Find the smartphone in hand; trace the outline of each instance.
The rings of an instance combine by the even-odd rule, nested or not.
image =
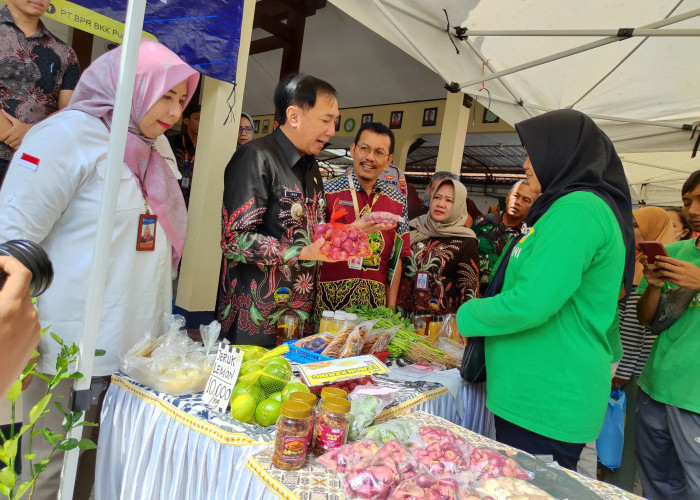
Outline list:
[[[657,256],[669,256],[665,249],[662,243],[658,241],[641,241],[638,245],[639,250],[645,255],[649,264],[653,264]]]

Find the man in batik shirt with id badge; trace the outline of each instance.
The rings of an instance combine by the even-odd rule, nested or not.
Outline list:
[[[369,257],[352,259],[348,262],[324,263],[322,267],[316,311],[344,309],[349,306],[362,305],[373,307],[386,306],[395,307],[401,273],[401,258],[410,255],[410,248],[406,197],[380,177],[393,158],[394,140],[393,132],[381,123],[369,122],[362,125],[350,149],[353,160],[353,172],[323,183],[329,220],[334,207],[345,209],[345,214],[336,221],[345,224],[356,223],[371,212],[389,212],[401,217],[398,225],[390,224],[381,225],[376,232],[369,234],[369,245],[372,253]]]

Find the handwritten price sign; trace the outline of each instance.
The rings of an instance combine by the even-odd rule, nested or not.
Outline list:
[[[205,403],[223,413],[227,410],[233,388],[237,380],[241,365],[244,353],[240,350],[232,346],[221,343],[218,350],[217,357],[202,398]]]

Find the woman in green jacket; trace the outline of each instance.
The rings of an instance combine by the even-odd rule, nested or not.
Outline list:
[[[493,297],[471,300],[460,307],[457,318],[459,332],[465,336],[486,336],[487,406],[495,414],[497,440],[531,453],[552,455],[560,465],[574,470],[584,444],[597,438],[601,429],[611,386],[610,363],[620,359],[622,351],[617,321],[617,302],[623,282],[627,291],[631,291],[634,266],[634,243],[630,193],[621,163],[609,138],[585,114],[570,110],[558,110],[521,122],[516,127],[527,154],[524,167],[531,189],[542,193],[530,209],[526,221],[531,230],[512,247],[500,294]]]

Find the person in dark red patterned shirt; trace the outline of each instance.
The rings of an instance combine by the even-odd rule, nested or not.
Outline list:
[[[50,5],[50,0],[8,0],[6,7],[0,9],[0,181],[1,185],[13,154],[32,125],[40,121],[68,104],[79,77],[79,68],[76,54],[71,48],[48,31],[40,19]]]
[[[401,257],[410,256],[410,248],[406,197],[380,177],[393,158],[394,136],[390,129],[381,123],[367,122],[362,125],[350,149],[353,160],[353,172],[323,183],[329,220],[334,207],[344,208],[346,213],[337,222],[351,224],[372,212],[389,212],[402,217],[397,226],[387,225],[385,229],[369,235],[369,242],[372,253],[370,257],[354,259],[347,262],[323,263],[317,301],[317,311],[343,309],[349,306],[358,305],[395,307],[401,273]]]

